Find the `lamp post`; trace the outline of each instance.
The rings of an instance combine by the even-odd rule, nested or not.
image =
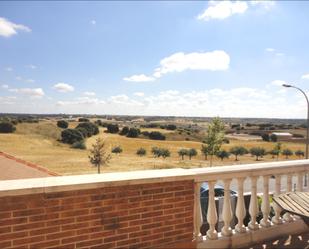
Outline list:
[[[284,84],[282,85],[283,87],[294,88],[298,90],[305,96],[307,103],[307,126],[306,143],[306,151],[305,156],[307,160],[308,158],[308,153],[309,147],[308,149],[309,143],[309,101],[307,96],[305,92],[301,89],[295,86],[287,84]]]

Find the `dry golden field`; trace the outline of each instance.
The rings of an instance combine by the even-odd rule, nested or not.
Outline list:
[[[96,169],[90,164],[88,159],[89,149],[97,137],[101,137],[106,139],[107,147],[110,149],[115,146],[120,145],[123,149],[123,153],[117,156],[113,154],[109,165],[102,167],[102,172],[124,171],[150,169],[169,168],[209,167],[209,161],[204,160],[204,156],[200,154],[201,143],[192,141],[160,141],[136,138],[129,138],[114,134],[104,133],[104,128],[100,128],[100,133],[96,136],[86,139],[87,150],[72,149],[69,145],[64,144],[58,141],[60,137],[61,129],[56,126],[56,122],[50,121],[41,121],[43,122],[31,124],[27,123],[18,124],[16,132],[12,134],[0,134],[0,151],[8,153],[20,158],[37,164],[47,168],[52,171],[64,175],[91,173],[95,173]],[[229,150],[229,148],[236,145],[240,145],[244,146],[248,149],[255,146],[260,146],[268,150],[273,149],[274,143],[259,141],[248,141],[230,140],[230,144],[225,144],[223,148]],[[240,164],[256,162],[254,157],[248,155],[238,157],[240,161],[234,161],[234,155],[227,160],[222,161],[219,159],[215,158],[213,165],[223,165]],[[155,146],[167,148],[171,151],[171,157],[164,159],[153,158],[151,154],[151,148]],[[197,149],[199,154],[191,160],[186,157],[184,161],[178,156],[177,151],[182,148],[193,148]],[[283,148],[289,148],[294,151],[298,149],[304,150],[304,145],[295,143],[283,143]],[[139,147],[145,148],[148,154],[144,157],[140,157],[135,154]],[[260,162],[273,161],[270,155],[266,155]],[[71,122],[70,127],[74,128],[78,122]],[[282,155],[279,160],[286,160]],[[162,132],[171,132],[169,131],[158,129]],[[297,159],[294,155],[289,159]],[[155,129],[146,129],[150,131]]]

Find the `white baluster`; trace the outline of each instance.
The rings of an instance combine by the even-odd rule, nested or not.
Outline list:
[[[297,175],[297,191],[302,192],[303,190],[303,172],[299,172]]]
[[[196,241],[200,241],[202,240],[202,236],[200,230],[201,227],[203,223],[202,212],[201,213],[200,195],[201,183],[197,182],[196,184],[195,182],[195,190],[194,209],[194,238]]]
[[[277,204],[278,203],[273,202],[273,208],[275,212],[275,216],[273,217],[272,218],[272,222],[277,225],[282,223],[282,219],[281,219],[280,215],[282,211],[281,207]],[[275,178],[275,196],[278,196],[281,192],[281,175],[276,175]]]
[[[244,226],[243,221],[246,215],[246,212],[244,200],[243,185],[245,178],[238,178],[238,194],[236,210],[236,214],[238,221],[238,222],[235,228],[236,232],[241,233],[242,233],[246,232],[246,228]]]
[[[257,193],[257,178],[258,177],[254,176],[252,177],[251,178],[251,195],[249,208],[250,218],[250,222],[248,226],[250,230],[256,230],[260,227],[259,226],[256,221],[256,218],[258,210]]]
[[[222,229],[221,230],[221,234],[224,236],[230,236],[232,235],[232,231],[230,227],[231,219],[232,221],[232,214],[231,203],[230,198],[231,200],[230,189],[230,184],[231,180],[227,179],[225,180],[224,181],[224,200],[223,207],[222,216],[224,223],[224,225]]]
[[[261,208],[263,215],[263,217],[260,223],[262,227],[269,227],[270,225],[270,223],[268,219],[269,217],[270,209],[269,192],[269,176],[263,176],[263,193],[262,204]]]
[[[287,176],[287,189],[286,187],[287,192],[291,192],[292,190],[292,176],[293,175],[289,174]],[[284,220],[288,222],[294,221],[293,220],[292,216],[289,213],[285,213],[283,216]]]
[[[208,181],[209,189],[208,206],[207,217],[207,221],[209,224],[209,229],[207,232],[207,238],[210,239],[217,239],[218,237],[217,232],[215,228],[217,221],[217,214],[215,200],[214,187],[215,183],[214,181],[210,181],[209,183]]]

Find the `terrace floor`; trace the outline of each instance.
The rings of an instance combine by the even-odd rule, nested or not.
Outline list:
[[[33,178],[48,177],[52,176],[48,172],[41,170],[38,168],[32,167],[15,158],[9,158],[1,154],[0,155],[0,180],[9,180],[18,179]]]
[[[244,249],[295,249],[309,249],[309,234],[308,232],[303,234],[297,235],[289,235],[285,236],[275,239],[268,241],[263,242],[265,243],[258,243],[258,244],[243,248]]]

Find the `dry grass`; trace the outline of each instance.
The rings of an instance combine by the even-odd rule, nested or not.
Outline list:
[[[0,150],[16,156],[25,160],[33,162],[43,166],[50,170],[64,175],[71,174],[95,173],[96,169],[89,163],[88,158],[89,151],[85,150],[71,149],[69,146],[57,141],[60,135],[61,130],[56,126],[55,122],[46,121],[38,124],[18,124],[16,133],[12,134],[0,134]],[[204,158],[200,153],[201,143],[190,141],[156,141],[147,139],[131,138],[120,136],[116,134],[106,134],[102,128],[99,135],[87,139],[87,148],[91,147],[97,137],[101,137],[105,139],[109,148],[119,145],[123,148],[123,153],[117,156],[113,155],[111,162],[108,166],[103,167],[103,172],[122,171],[162,168],[174,168],[207,167],[209,162],[204,160]],[[242,145],[249,149],[255,146],[261,146],[268,150],[272,149],[273,143],[258,141],[247,141],[231,140],[231,144],[226,144],[222,147],[228,150],[231,146]],[[249,155],[239,157],[241,161],[235,162],[233,155],[230,159],[222,161],[215,158],[214,165],[225,165],[250,163],[255,162],[255,159]],[[177,151],[181,148],[194,148],[198,150],[199,155],[191,160],[181,160],[178,156]],[[167,148],[171,151],[171,157],[166,159],[161,159],[153,158],[151,154],[151,148],[155,146]],[[284,143],[283,147],[289,148],[294,151],[298,149],[304,149],[304,145],[295,143]],[[135,154],[139,147],[145,148],[148,154],[144,157],[140,157]],[[273,161],[270,156],[266,156],[261,162],[266,161]],[[75,127],[77,123],[70,123],[70,127]],[[298,159],[294,156],[289,159]],[[280,160],[284,160],[283,156]]]

